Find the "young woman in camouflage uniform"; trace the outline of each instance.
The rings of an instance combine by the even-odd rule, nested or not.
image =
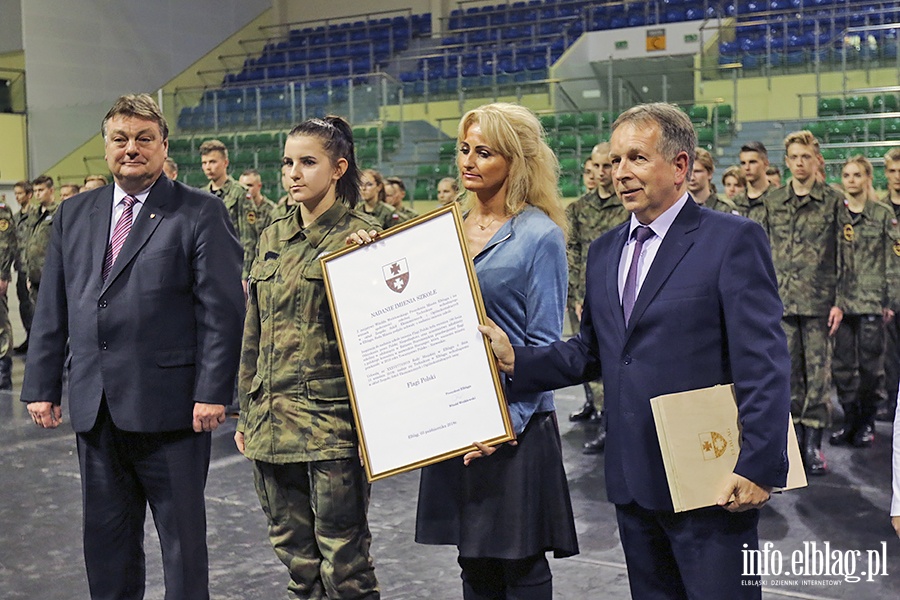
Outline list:
[[[290,132],[285,144],[282,173],[290,179],[289,195],[298,208],[264,229],[250,274],[249,297],[239,377],[240,417],[235,439],[238,449],[253,461],[256,489],[268,523],[269,538],[279,559],[290,569],[290,597],[309,599],[378,599],[380,595],[369,551],[371,536],[367,522],[369,488],[357,453],[357,441],[334,328],[329,310],[319,257],[344,247],[349,233],[374,226],[351,210],[359,200],[359,171],[355,162],[351,128],[342,118],[328,117],[304,121]]]

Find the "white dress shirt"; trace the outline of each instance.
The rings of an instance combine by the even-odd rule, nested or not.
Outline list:
[[[679,200],[648,225],[655,235],[648,238],[643,244],[641,254],[638,258],[638,277],[635,298],[639,295],[640,289],[664,238],[678,214],[686,203],[689,194],[685,193]],[[618,291],[621,304],[625,283],[629,269],[636,240],[631,235],[637,227],[642,225],[632,213],[630,218],[628,238],[621,255],[618,272]]]
[[[115,227],[125,208],[123,201],[125,197],[129,195],[116,184],[114,186],[112,202],[113,202],[112,211],[112,216],[109,228],[108,242],[111,241]],[[132,207],[132,226],[140,211],[142,206],[150,192],[150,187],[137,194],[132,194],[137,200]]]

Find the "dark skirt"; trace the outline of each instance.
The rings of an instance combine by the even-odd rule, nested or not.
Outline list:
[[[457,545],[460,557],[518,559],[553,551],[556,558],[571,556],[579,553],[568,485],[563,465],[559,432],[555,412],[544,412],[533,415],[515,446],[504,444],[491,456],[477,459],[465,467],[461,456],[423,468],[421,474],[416,525],[416,541],[423,544]]]

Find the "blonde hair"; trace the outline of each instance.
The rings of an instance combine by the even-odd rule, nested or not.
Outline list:
[[[857,154],[850,157],[843,163],[841,171],[843,174],[843,167],[849,164],[853,163],[859,166],[859,167],[865,175],[868,181],[868,187],[866,193],[866,199],[869,201],[876,201],[879,199],[874,195],[872,186],[874,169],[871,162],[863,154]]]
[[[729,177],[734,177],[737,181],[740,187],[746,187],[746,178],[739,166],[733,165],[725,170],[722,177],[722,182],[725,186],[725,179]]]
[[[458,129],[458,139],[462,141],[471,126],[477,124],[489,145],[507,161],[509,166],[507,191],[505,201],[505,212],[510,215],[519,214],[528,204],[542,211],[561,228],[564,234],[568,234],[568,220],[565,215],[558,187],[559,165],[557,157],[545,141],[544,132],[536,116],[529,109],[510,103],[492,103],[469,111],[461,119]],[[464,196],[463,207],[467,210],[474,206],[475,194],[468,191]]]
[[[819,145],[818,141],[810,131],[806,130],[799,130],[801,131],[792,132],[785,138],[784,143],[785,153],[789,148],[789,146],[796,143],[814,148],[817,153],[819,152]]]
[[[896,147],[890,149],[884,156],[885,161],[895,162],[900,161],[900,147]]]
[[[697,147],[699,148],[695,148],[695,163],[701,164],[711,176],[714,171],[714,162],[711,153],[706,149]]]

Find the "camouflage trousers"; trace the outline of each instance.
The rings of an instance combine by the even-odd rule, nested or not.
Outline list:
[[[877,407],[885,398],[885,381],[884,360],[885,332],[881,314],[876,315],[845,315],[835,336],[832,369],[833,380],[837,390],[838,398],[845,410],[845,415],[859,424],[873,423]]]
[[[831,342],[828,333],[827,317],[785,316],[781,322],[787,338],[787,343],[791,360],[791,414],[794,422],[816,429],[827,428],[831,425],[831,414],[832,408],[830,400],[831,382]]]
[[[13,339],[11,322],[9,318],[8,301],[6,294],[0,297],[0,359],[7,357],[10,353],[13,347]]]
[[[370,488],[358,459],[354,458],[287,464],[283,465],[254,461],[254,474],[257,493],[268,522],[268,533],[276,555],[289,568],[291,579],[288,589],[291,598],[318,600],[356,599],[379,600],[380,594],[370,553],[371,534],[366,520]]]
[[[900,387],[900,313],[886,326],[885,363],[885,383],[886,391],[885,406],[889,408],[892,414],[895,408],[898,395],[898,387]]]

